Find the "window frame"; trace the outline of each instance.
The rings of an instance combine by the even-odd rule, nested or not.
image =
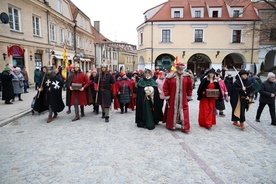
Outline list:
[[[32,15],[32,19],[33,29],[33,36],[37,36],[41,37],[41,17],[34,15]],[[38,19],[38,28],[39,30],[37,30],[37,19]],[[37,31],[40,33],[38,34],[37,35]],[[35,27],[34,26],[35,23]],[[34,21],[35,19],[35,22]]]
[[[64,33],[64,31],[65,33],[64,28],[60,28],[60,42],[63,43],[65,42],[65,37]]]
[[[200,18],[201,16],[201,11],[200,10],[196,10],[195,13],[195,18]]]
[[[56,42],[56,38],[57,40],[56,35],[56,25],[52,23],[50,23],[49,27],[50,25],[50,32],[49,37],[50,35],[50,41],[52,41]]]
[[[238,18],[240,14],[240,11],[238,10],[233,10],[233,18]]]
[[[142,31],[140,34],[140,44],[141,46],[144,42],[144,41],[143,38],[144,40],[143,36],[144,36]]]
[[[171,29],[169,29],[165,28],[161,30],[161,42],[164,43],[171,43],[172,42],[171,37]],[[166,32],[165,35],[162,33]]]
[[[57,0],[57,11],[62,14],[62,0]]]
[[[10,26],[10,30],[18,32],[21,32],[21,10],[18,8],[10,5],[8,6],[9,22]],[[15,15],[14,10],[17,10],[18,13],[17,18],[16,18],[15,19]],[[18,23],[17,22],[18,26],[18,29],[16,29],[16,19],[17,19]],[[12,11],[10,15],[10,7]],[[11,26],[12,23],[12,28]]]
[[[242,30],[238,29],[233,29],[232,32],[232,43],[242,43]],[[237,33],[239,32],[239,38],[237,37],[238,35]]]
[[[194,31],[194,43],[203,43],[204,41],[204,29],[200,28],[195,28]],[[201,35],[201,39],[200,37]]]
[[[175,10],[174,13],[174,18],[180,18],[180,11],[179,10]]]

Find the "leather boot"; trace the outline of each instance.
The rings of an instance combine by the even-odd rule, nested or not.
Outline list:
[[[102,113],[102,118],[105,118],[105,113]]]
[[[106,116],[105,118],[105,122],[108,123],[109,121],[109,116]]]
[[[240,123],[241,130],[244,130],[245,128],[244,124],[245,123],[241,122]]]
[[[75,117],[76,118],[72,119],[72,121],[76,121],[80,119],[79,114],[79,109],[77,109],[79,108],[75,109]]]
[[[240,127],[240,124],[236,121],[234,121],[233,124],[235,126]]]
[[[51,118],[54,119],[58,116],[57,112],[54,112],[54,116]]]
[[[81,117],[84,117],[85,116],[84,111],[84,106],[80,106],[81,112]]]
[[[52,117],[53,116],[49,115],[47,121],[47,123],[50,123],[52,121]]]

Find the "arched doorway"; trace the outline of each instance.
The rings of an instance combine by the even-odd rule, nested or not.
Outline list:
[[[140,56],[138,64],[138,70],[144,70],[145,66],[145,62],[144,57]]]
[[[170,54],[162,54],[158,56],[155,61],[155,66],[159,66],[160,70],[168,72],[170,72],[171,67],[175,59],[175,57]]]
[[[245,69],[246,65],[245,59],[241,54],[235,53],[230,53],[232,54],[228,54],[223,60],[222,65],[225,65],[226,66],[228,70],[233,70],[233,65],[237,70],[244,69]]]
[[[272,50],[273,51],[269,51],[266,55],[265,57],[264,68],[265,71],[270,71],[268,72],[275,70],[276,70],[276,51]]]
[[[196,73],[197,76],[201,76],[204,72],[205,70],[210,68],[211,61],[209,57],[206,55],[201,53],[197,53],[197,54],[192,55],[189,59],[187,63],[187,69],[193,71],[191,72]]]

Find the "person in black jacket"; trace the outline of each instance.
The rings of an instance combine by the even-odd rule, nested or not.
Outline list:
[[[275,107],[275,103],[276,87],[275,78],[275,74],[271,72],[269,72],[267,78],[268,79],[261,84],[259,93],[260,93],[259,105],[257,110],[256,119],[257,122],[261,122],[260,121],[261,114],[266,104],[267,105],[269,106],[269,108],[271,119],[271,125],[272,125],[276,126]]]
[[[245,70],[239,70],[241,71],[237,74],[236,79],[231,89],[230,104],[231,102],[232,112],[232,116],[231,120],[233,121],[233,125],[241,128],[241,130],[244,130],[245,126],[244,127],[245,117],[245,111],[249,109],[250,99],[253,99],[253,94],[254,90],[252,84],[252,83],[248,78],[249,73]]]
[[[3,71],[1,75],[2,87],[3,88],[2,91],[2,100],[6,101],[5,102],[5,104],[12,104],[11,99],[13,99],[14,96],[13,91],[12,79],[13,79],[12,71],[10,67],[6,67]]]

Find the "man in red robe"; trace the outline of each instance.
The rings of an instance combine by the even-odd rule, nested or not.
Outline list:
[[[171,130],[175,130],[176,124],[181,124],[181,131],[187,134],[190,130],[189,110],[188,101],[192,99],[191,98],[192,94],[193,86],[192,78],[189,73],[188,73],[184,71],[185,65],[181,62],[177,62],[176,67],[177,71],[174,72],[169,74],[168,75],[165,80],[164,87],[163,85],[163,90],[167,104],[165,109],[164,118],[163,120],[166,124],[167,129]]]

